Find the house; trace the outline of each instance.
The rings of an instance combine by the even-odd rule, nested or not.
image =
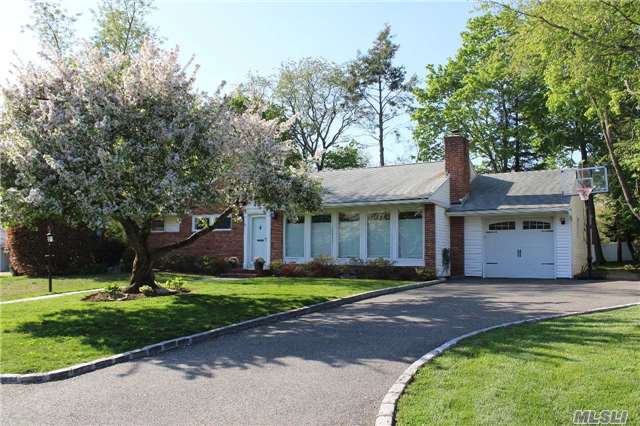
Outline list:
[[[586,264],[585,221],[584,206],[574,192],[575,171],[571,170],[551,170],[480,175],[475,173],[469,158],[468,140],[458,134],[445,137],[445,161],[371,168],[324,171],[315,174],[323,186],[323,210],[300,218],[289,218],[278,212],[267,212],[256,206],[246,207],[242,223],[228,221],[224,228],[213,232],[183,250],[182,254],[238,257],[246,269],[253,269],[252,259],[259,256],[265,259],[267,266],[274,260],[301,263],[318,256],[331,256],[338,262],[349,262],[352,258],[369,259],[381,257],[393,261],[397,266],[426,267],[434,269],[439,276],[509,277],[514,278],[569,278],[583,271]],[[182,239],[216,216],[214,212],[200,211],[187,218],[166,217],[156,223],[150,242],[154,245]]]

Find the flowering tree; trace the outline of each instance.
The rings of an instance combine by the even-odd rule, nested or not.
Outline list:
[[[6,225],[27,224],[41,218],[56,216],[93,226],[101,226],[113,219],[124,227],[129,245],[136,253],[128,292],[138,292],[141,285],[156,287],[152,268],[154,260],[173,250],[192,243],[217,227],[222,221],[245,203],[253,202],[269,209],[284,209],[292,212],[316,209],[320,201],[318,184],[310,179],[306,170],[284,165],[292,146],[278,137],[284,126],[275,120],[265,120],[257,113],[234,112],[219,92],[211,96],[194,90],[195,71],[189,74],[178,62],[178,50],[165,51],[147,41],[136,54],[107,56],[98,49],[88,46],[74,57],[62,59],[57,55],[45,68],[27,64],[17,68],[15,81],[3,88],[4,105],[0,118],[0,163],[4,171],[0,184],[0,216]],[[152,219],[165,215],[185,215],[197,207],[214,204],[224,206],[224,210],[214,223],[179,242],[152,249],[147,244]]]

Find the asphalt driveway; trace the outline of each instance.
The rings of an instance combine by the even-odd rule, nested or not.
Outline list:
[[[579,310],[640,301],[640,282],[614,282],[468,280],[443,283],[439,285],[385,296],[220,338],[158,356],[118,365],[64,381],[35,385],[2,385],[2,424],[101,424],[332,425],[373,425],[380,401],[390,386],[411,362],[446,340],[469,331],[507,321],[546,314]]]

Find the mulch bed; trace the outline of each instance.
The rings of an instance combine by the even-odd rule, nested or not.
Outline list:
[[[82,301],[95,302],[116,302],[134,300],[147,297],[151,297],[170,296],[180,294],[189,293],[190,289],[182,288],[179,290],[173,290],[165,288],[159,288],[155,294],[151,295],[146,295],[142,293],[132,294],[120,293],[112,294],[104,292],[100,292],[89,295],[81,299]]]

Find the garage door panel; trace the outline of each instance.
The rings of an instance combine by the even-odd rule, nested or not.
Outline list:
[[[502,277],[507,278],[555,278],[555,268],[554,239],[552,230],[522,230],[520,221],[519,228],[512,230],[487,231],[484,238],[485,250],[485,276],[492,278]]]

